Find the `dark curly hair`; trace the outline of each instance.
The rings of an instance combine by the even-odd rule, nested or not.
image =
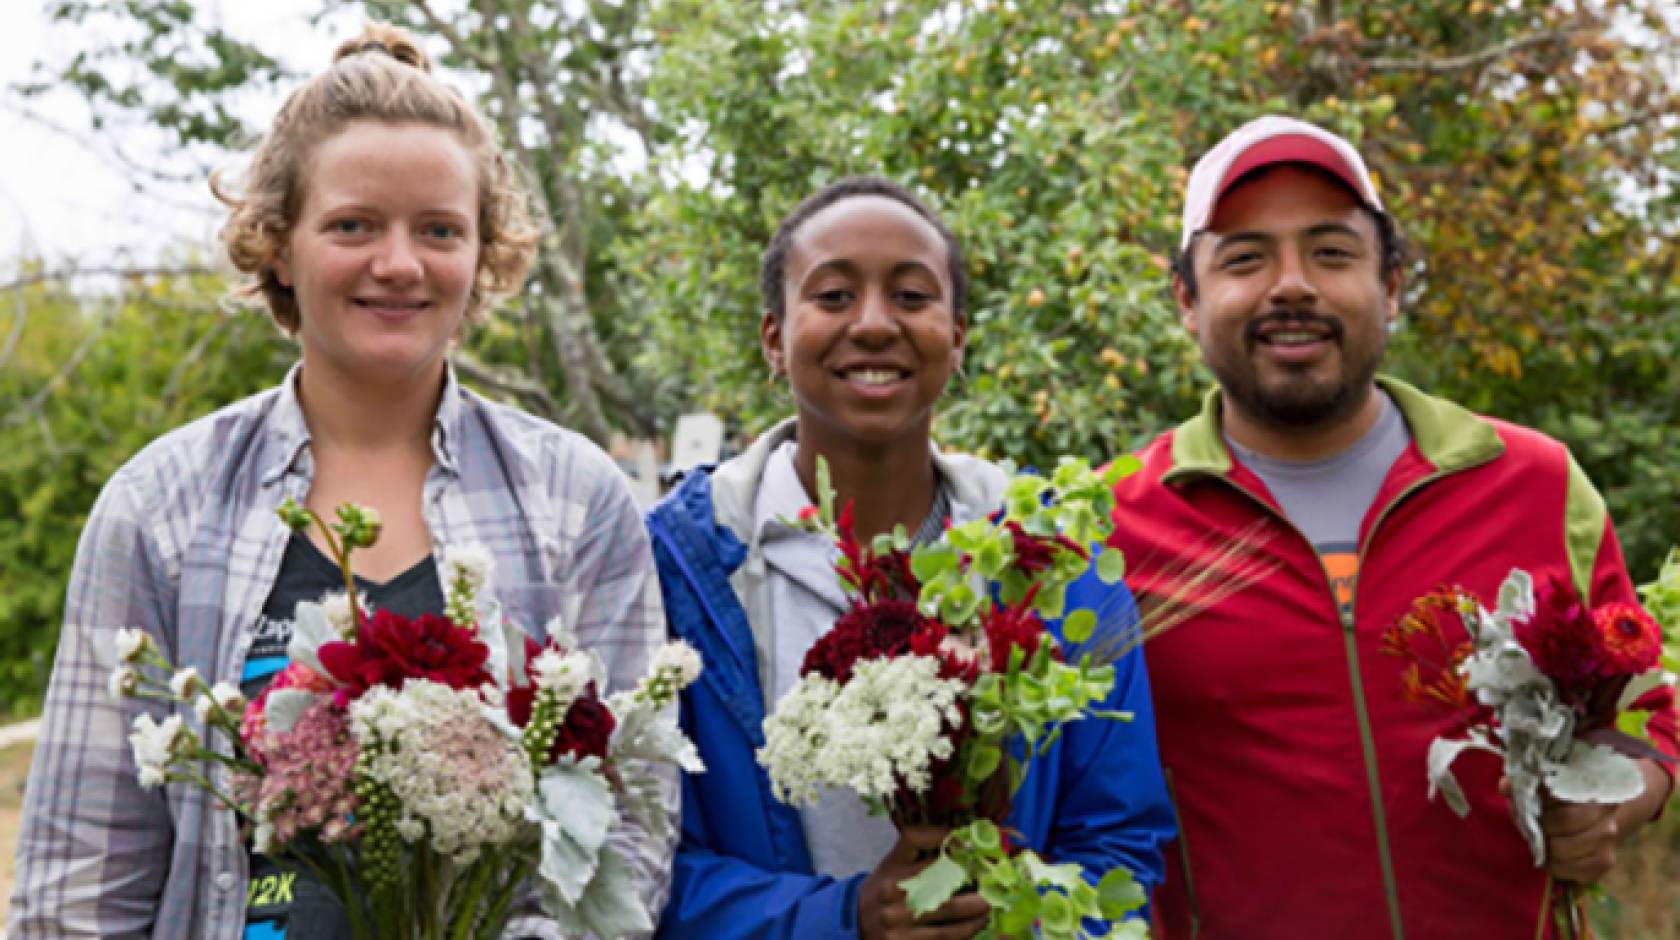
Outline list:
[[[1377,231],[1379,247],[1379,276],[1385,283],[1392,274],[1401,270],[1406,258],[1407,248],[1394,220],[1388,213],[1365,204],[1361,198],[1360,207],[1372,220]],[[1199,299],[1193,260],[1196,241],[1204,234],[1197,231],[1183,250],[1174,252],[1171,259],[1171,272],[1182,282],[1191,301]],[[1313,173],[1348,190],[1347,183],[1334,174],[1314,164],[1299,162],[1280,162],[1259,167],[1241,176],[1224,191],[1228,192],[1262,177],[1277,168],[1286,166]]]
[[[781,221],[764,254],[761,269],[760,288],[764,309],[780,322],[785,314],[785,267],[793,240],[804,223],[824,209],[848,198],[873,196],[894,200],[908,207],[934,227],[946,244],[948,271],[952,286],[952,312],[959,321],[966,316],[965,301],[967,279],[960,240],[934,212],[907,188],[889,179],[872,176],[848,176],[828,184],[804,200]]]

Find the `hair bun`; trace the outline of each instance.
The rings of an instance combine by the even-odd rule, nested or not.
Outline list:
[[[402,28],[389,24],[370,21],[365,25],[361,34],[342,43],[334,53],[333,62],[338,62],[350,56],[366,53],[384,53],[398,61],[429,73],[432,66],[431,60],[419,46],[412,34]]]

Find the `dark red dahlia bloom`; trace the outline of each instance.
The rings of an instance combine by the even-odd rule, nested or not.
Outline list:
[[[354,641],[335,641],[322,644],[317,654],[325,670],[346,687],[352,700],[377,685],[399,688],[409,679],[428,679],[455,689],[475,688],[492,680],[484,665],[490,651],[474,632],[460,628],[441,615],[425,614],[411,620],[381,609],[363,622]]]
[[[610,737],[616,726],[616,718],[601,700],[595,683],[591,682],[570,706],[550,748],[547,762],[552,763],[563,754],[605,758]],[[544,645],[527,636],[524,641],[525,651],[525,679],[523,685],[516,685],[508,690],[506,697],[507,711],[512,724],[524,729],[529,723],[537,694],[535,660],[546,650],[566,651],[551,639]]]
[[[1571,588],[1550,578],[1535,590],[1535,614],[1529,620],[1515,624],[1515,638],[1527,650],[1538,669],[1555,683],[1563,700],[1579,706],[1590,694],[1592,685],[1606,672],[1598,637],[1599,631],[1590,611],[1579,599]]]
[[[1639,607],[1628,603],[1614,602],[1595,609],[1592,613],[1596,628],[1595,637],[1602,668],[1599,677],[1636,676],[1644,673],[1658,666],[1662,648],[1661,630],[1654,620]]]
[[[556,736],[549,755],[550,763],[565,753],[579,758],[590,756],[605,759],[611,735],[616,727],[616,720],[609,708],[599,699],[594,683],[590,683],[568,709],[565,720]]]
[[[870,603],[856,602],[807,653],[802,664],[801,676],[816,673],[843,683],[851,679],[855,665],[859,660],[898,656],[909,650],[911,637],[928,622],[913,602],[887,599]]]

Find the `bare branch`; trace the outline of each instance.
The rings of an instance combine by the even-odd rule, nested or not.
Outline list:
[[[20,117],[70,141],[106,163],[132,180],[138,177],[169,186],[200,185],[207,175],[202,171],[178,174],[165,172],[131,155],[122,147],[119,135],[107,134],[100,137],[98,144],[91,133],[77,131],[27,106],[12,103],[10,109]],[[172,200],[164,200],[176,208],[202,209],[198,206],[186,206]]]
[[[203,276],[218,273],[214,267],[194,264],[174,266],[144,266],[102,265],[86,267],[73,267],[52,271],[39,271],[21,276],[9,282],[0,283],[0,294],[21,289],[42,283],[65,282],[81,278],[106,276],[127,279],[155,277],[168,278]]]
[[[450,45],[452,50],[484,71],[493,72],[499,67],[495,59],[470,43],[466,39],[450,22],[442,18],[432,9],[429,0],[409,0],[427,22],[429,28],[443,36]],[[487,19],[486,30],[490,29],[491,25]]]
[[[0,418],[0,426],[16,426],[42,415],[43,405],[55,390],[68,379],[91,352],[105,331],[105,321],[100,321],[87,335],[72,354],[60,367],[57,372],[44,383],[41,388],[15,411]]]
[[[1462,55],[1437,58],[1422,57],[1412,58],[1379,57],[1365,60],[1364,65],[1373,72],[1421,72],[1429,74],[1446,74],[1480,67],[1526,49],[1564,42],[1587,30],[1570,29],[1566,30],[1549,30],[1519,36],[1478,51]]]
[[[28,315],[28,308],[23,299],[22,292],[14,295],[16,315],[8,335],[4,349],[0,351],[0,371],[4,370],[9,363],[20,343],[24,324]]]
[[[466,350],[457,348],[451,352],[450,359],[455,368],[468,379],[503,394],[516,396],[535,406],[542,415],[551,419],[558,416],[560,409],[547,388],[529,377],[514,370],[483,363]]]

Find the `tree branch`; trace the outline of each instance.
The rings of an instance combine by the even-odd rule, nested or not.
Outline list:
[[[116,265],[99,265],[88,267],[74,267],[52,271],[40,271],[20,276],[9,282],[0,283],[0,294],[18,290],[42,283],[68,281],[80,278],[107,276],[128,279],[154,277],[169,278],[202,276],[218,273],[216,268],[206,265],[195,265],[140,267]]]
[[[35,417],[42,417],[42,407],[56,388],[68,379],[90,353],[104,333],[105,321],[101,320],[89,333],[55,374],[44,383],[38,392],[16,410],[0,419],[0,426],[12,426],[19,425]]]
[[[536,410],[543,416],[553,420],[559,416],[560,408],[547,388],[529,377],[511,369],[497,367],[480,361],[465,350],[457,348],[451,352],[450,359],[455,368],[468,379],[503,394],[516,396],[536,406]]]
[[[467,41],[463,35],[449,22],[440,17],[432,8],[428,0],[409,0],[425,20],[429,28],[443,36],[450,45],[453,51],[486,72],[493,72],[498,66],[497,62],[490,56]],[[492,24],[487,21],[484,28],[488,31],[494,29]]]
[[[1409,58],[1381,57],[1364,60],[1365,67],[1374,72],[1420,72],[1437,75],[1478,68],[1523,50],[1565,41],[1586,30],[1573,29],[1569,30],[1550,30],[1519,36],[1478,51],[1461,55],[1436,58],[1426,57]]]

